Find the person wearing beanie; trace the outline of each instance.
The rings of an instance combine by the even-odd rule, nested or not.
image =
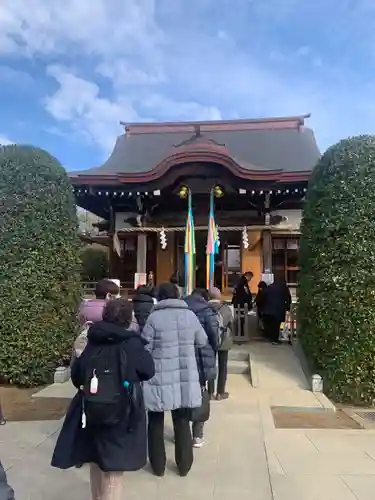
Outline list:
[[[214,287],[209,290],[209,302],[211,305],[221,317],[221,330],[222,328],[221,336],[218,348],[218,373],[217,384],[216,399],[219,400],[228,399],[229,394],[226,390],[227,375],[228,355],[233,343],[233,328],[234,318],[231,309],[227,303],[222,300],[221,292],[218,288]]]

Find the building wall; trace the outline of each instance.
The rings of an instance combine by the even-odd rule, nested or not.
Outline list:
[[[242,247],[241,264],[241,269],[243,273],[249,270],[253,272],[254,276],[253,280],[251,282],[251,289],[252,293],[257,293],[257,285],[261,279],[262,269],[262,254],[261,231],[248,231],[249,248],[247,250]],[[169,281],[175,269],[174,234],[172,233],[168,233],[168,245],[166,249],[162,250],[160,244],[157,245],[156,254],[157,265],[156,268],[156,281],[158,284]],[[233,291],[226,291],[231,294]]]
[[[248,271],[252,271],[254,276],[250,284],[250,288],[252,293],[257,293],[257,286],[261,278],[262,270],[262,252],[261,235],[261,231],[248,231],[248,236],[249,246],[246,250],[242,245],[242,257],[241,261],[242,273]]]
[[[128,221],[129,217],[135,221],[137,214],[136,212],[116,212],[115,215],[115,231],[120,231],[120,230],[125,228],[132,227],[132,226]]]

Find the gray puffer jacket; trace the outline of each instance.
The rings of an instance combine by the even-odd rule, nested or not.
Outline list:
[[[228,351],[232,348],[233,344],[233,326],[234,320],[233,315],[231,309],[227,303],[223,301],[217,300],[210,300],[209,303],[217,312],[221,314],[223,322],[225,333],[221,343],[218,348],[219,351]]]
[[[6,474],[0,460],[0,500],[15,500],[14,493],[13,489],[8,485]]]
[[[144,399],[146,409],[150,411],[168,411],[181,408],[195,408],[201,406],[201,390],[194,347],[203,347],[207,342],[207,336],[197,317],[188,307],[185,301],[178,299],[167,299],[157,303],[148,318],[141,335],[149,343],[145,346],[152,354],[155,365],[155,376],[150,380],[144,383]]]

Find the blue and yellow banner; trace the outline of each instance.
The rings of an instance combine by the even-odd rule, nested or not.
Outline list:
[[[195,241],[195,234],[193,214],[192,207],[192,199],[190,190],[189,188],[188,199],[188,212],[185,231],[185,285],[184,290],[185,296],[189,295],[193,292],[195,281],[195,256],[196,252]]]

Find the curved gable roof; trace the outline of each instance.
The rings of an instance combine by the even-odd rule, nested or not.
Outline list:
[[[187,156],[201,152],[208,156],[210,152],[223,154],[232,160],[242,170],[263,173],[279,171],[287,173],[307,173],[311,171],[320,157],[320,153],[316,143],[313,131],[303,125],[303,117],[259,121],[253,120],[244,121],[195,123],[187,124],[139,124],[127,127],[127,132],[118,138],[114,149],[109,158],[102,166],[84,171],[71,173],[71,177],[80,176],[104,176],[119,175],[123,177],[140,176],[146,178],[148,173],[155,177],[157,167],[183,151]]]

